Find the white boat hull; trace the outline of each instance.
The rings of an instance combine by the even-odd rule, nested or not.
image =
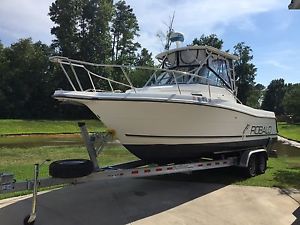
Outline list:
[[[190,102],[181,102],[157,101],[146,99],[79,99],[56,97],[62,100],[69,100],[81,103],[87,106],[109,129],[114,130],[117,137],[124,146],[131,152],[142,159],[150,161],[169,161],[190,159],[218,152],[223,152],[227,151],[231,152],[261,147],[265,147],[270,141],[277,138],[276,121],[274,117],[269,117],[253,115],[226,107],[220,105],[202,104]]]

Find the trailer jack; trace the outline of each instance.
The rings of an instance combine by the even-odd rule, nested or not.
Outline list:
[[[24,225],[30,225],[34,224],[36,217],[37,200],[37,196],[39,183],[39,177],[40,167],[45,163],[51,161],[50,159],[46,159],[45,161],[40,164],[35,164],[34,167],[34,174],[33,185],[32,190],[33,188],[32,199],[32,206],[31,213],[27,216],[24,219]],[[29,186],[28,189],[30,188]]]

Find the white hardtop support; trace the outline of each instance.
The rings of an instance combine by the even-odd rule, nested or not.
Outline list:
[[[204,50],[210,53],[217,55],[222,56],[226,58],[234,60],[238,60],[239,58],[238,56],[225,52],[213,47],[205,45],[206,46],[201,46],[196,45],[192,46],[188,46],[179,48],[172,49],[167,51],[165,51],[157,55],[156,56],[157,59],[163,59],[165,56],[175,52],[185,51],[192,50]]]
[[[208,85],[219,85],[213,82],[214,79],[218,80],[219,78],[223,87],[229,90],[235,97],[237,93],[236,84],[236,78],[234,68],[234,60],[238,60],[239,57],[220,50],[216,48],[209,46],[197,46],[187,46],[185,47],[172,49],[161,53],[156,56],[156,57],[161,64],[161,68],[181,71],[185,71],[194,74],[203,75],[200,77],[207,77],[209,81],[204,83]],[[209,71],[215,75],[208,74],[204,71]],[[211,76],[216,76],[215,78],[211,78]]]

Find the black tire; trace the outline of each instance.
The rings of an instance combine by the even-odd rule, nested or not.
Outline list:
[[[256,157],[255,155],[251,155],[249,159],[247,167],[245,169],[245,173],[246,177],[253,177],[257,175],[256,172]]]
[[[57,178],[74,178],[86,176],[92,173],[94,169],[94,167],[92,161],[84,159],[69,159],[65,160],[61,160],[52,162],[49,166],[49,172],[50,176]]]
[[[257,154],[256,161],[256,170],[257,174],[264,174],[267,168],[267,159],[265,155],[263,154],[259,154],[258,156]]]
[[[25,225],[33,225],[35,222],[35,220],[29,223],[28,221],[30,217],[30,215],[28,215],[24,218],[23,223]]]

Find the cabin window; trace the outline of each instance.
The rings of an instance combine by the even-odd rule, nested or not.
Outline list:
[[[230,81],[227,68],[226,61],[222,59],[216,59],[209,62],[209,66],[214,72],[218,74],[227,85],[231,87]]]
[[[170,80],[172,79],[172,75],[166,72],[163,72],[157,79],[155,82],[155,85],[165,85],[169,84]]]
[[[198,71],[198,66],[185,66],[174,68],[174,70],[182,71],[180,72],[162,72],[158,75],[159,74],[154,74],[151,79],[147,82],[146,86],[158,86],[180,84],[202,84],[215,86],[222,87],[226,86],[231,87],[230,80],[228,75],[226,61],[220,59],[216,59],[209,62],[209,65],[205,65]],[[192,73],[188,74],[181,73],[184,72]],[[197,74],[197,76],[190,75],[192,74]],[[174,76],[177,78],[175,82]]]
[[[224,85],[220,78],[211,70],[208,67],[204,66],[199,70],[198,75],[201,77],[193,77],[193,78],[190,83],[211,84],[210,85],[214,86],[218,86],[220,87],[224,86]]]

